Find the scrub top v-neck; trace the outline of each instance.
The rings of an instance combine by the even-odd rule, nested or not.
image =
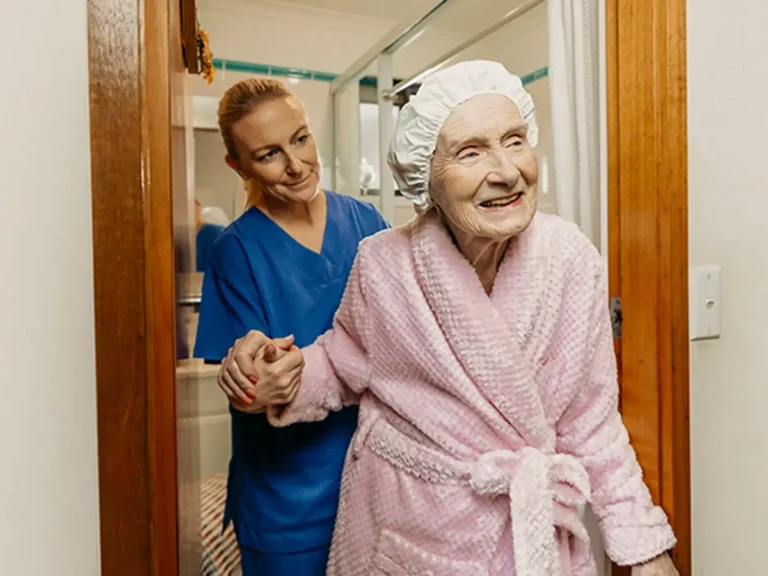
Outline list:
[[[253,329],[260,330],[272,338],[294,334],[298,347],[307,346],[331,327],[361,240],[387,227],[377,210],[371,205],[327,191],[327,219],[321,250],[316,252],[302,245],[260,210],[252,207],[222,233],[213,246],[204,277],[202,301],[194,356],[219,363],[234,341]],[[267,552],[288,553],[303,551],[330,544],[335,519],[342,468],[348,446],[357,424],[357,408],[347,408],[318,423],[299,424],[286,428],[271,428],[263,415],[247,415],[232,409],[232,459],[230,465],[226,520],[234,519],[240,544]]]

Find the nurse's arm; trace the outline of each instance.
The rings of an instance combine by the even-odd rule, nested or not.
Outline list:
[[[367,309],[361,277],[361,258],[359,253],[351,272],[344,296],[335,318],[333,328],[318,338],[314,344],[303,349],[305,365],[298,391],[290,403],[276,409],[272,406],[268,411],[268,419],[273,426],[281,427],[300,422],[322,421],[331,412],[339,411],[346,406],[357,404],[368,383],[370,364],[366,347],[369,332]]]

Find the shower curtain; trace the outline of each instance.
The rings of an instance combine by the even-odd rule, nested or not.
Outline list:
[[[599,61],[599,0],[548,0],[549,70],[552,128],[553,154],[555,169],[558,214],[568,220],[575,222],[597,247],[601,242],[600,172]],[[593,552],[600,576],[607,576],[610,572],[597,522],[591,512],[587,511],[585,522],[592,541]]]
[[[575,222],[597,246],[600,242],[600,187],[599,62],[598,47],[599,43],[598,0],[548,0],[549,68],[553,149],[556,182],[558,213],[566,219]]]

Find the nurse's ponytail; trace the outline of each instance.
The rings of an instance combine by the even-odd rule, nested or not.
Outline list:
[[[280,81],[273,79],[249,78],[236,83],[227,90],[219,103],[218,114],[218,121],[220,130],[228,155],[235,160],[239,159],[233,135],[233,126],[262,103],[270,100],[284,98],[295,98],[294,94]],[[247,193],[246,208],[258,204],[261,197],[259,183],[253,180],[246,180],[245,185]]]

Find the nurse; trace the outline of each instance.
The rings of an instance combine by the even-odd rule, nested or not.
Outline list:
[[[236,341],[254,329],[271,336],[292,335],[291,345],[307,346],[332,326],[360,240],[388,227],[376,209],[368,204],[321,189],[319,153],[303,105],[281,82],[270,79],[248,79],[235,84],[224,94],[219,107],[219,125],[227,151],[226,163],[245,180],[249,193],[249,209],[220,235],[212,247],[204,277],[195,356],[215,364],[222,360]],[[264,415],[247,414],[237,409],[253,402],[225,376],[219,383],[231,401],[232,445],[225,523],[233,520],[241,553],[243,576],[324,576],[339,498],[340,480],[347,448],[357,424],[357,408],[347,409],[320,423],[302,424],[283,429],[270,427]]]

